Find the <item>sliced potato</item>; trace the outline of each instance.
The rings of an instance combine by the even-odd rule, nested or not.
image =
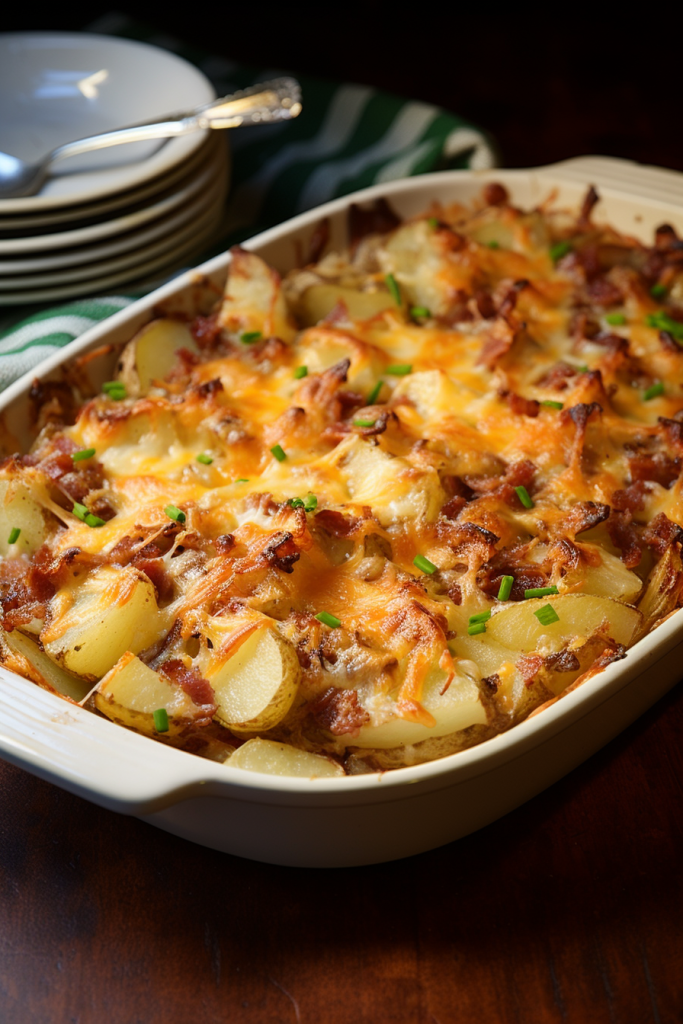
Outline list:
[[[389,308],[395,308],[395,301],[388,291],[363,291],[334,284],[323,283],[312,285],[304,291],[299,301],[298,307],[305,327],[317,324],[326,317],[339,302],[343,302],[351,318],[355,320],[369,319]]]
[[[587,564],[584,560],[574,569],[569,571],[561,580],[560,587],[561,591],[581,585],[581,593],[613,598],[626,603],[634,603],[642,589],[642,582],[639,576],[627,568],[620,558],[594,545],[581,545],[590,548],[595,560],[599,560],[599,565]]]
[[[4,475],[0,477],[0,555],[17,554],[31,555],[44,543],[48,533],[46,522],[47,511],[35,500],[27,486],[12,476]],[[22,531],[13,546],[8,543],[9,536],[15,527]]]
[[[266,774],[280,776],[309,778],[330,777],[343,777],[345,773],[341,765],[329,758],[293,747],[288,744],[257,738],[249,740],[237,749],[227,762],[230,767]]]
[[[115,722],[150,736],[175,737],[204,714],[183,689],[147,666],[129,651],[124,653],[117,663],[102,679],[94,696],[95,705],[99,711]],[[154,712],[161,709],[165,710],[168,717],[168,731],[159,734],[154,722]]]
[[[259,331],[264,337],[276,336],[284,341],[291,342],[296,334],[296,329],[289,315],[283,292],[279,275],[255,254],[239,248],[234,248],[224,298],[219,315],[219,324],[228,331],[239,333]]]
[[[30,678],[44,688],[78,702],[86,696],[91,687],[90,683],[68,672],[42,651],[35,640],[16,629],[10,632],[0,631],[0,661],[9,669]]]
[[[638,634],[638,638],[647,634],[658,620],[669,614],[678,604],[683,584],[683,569],[680,552],[674,547],[670,547],[665,553],[650,574],[643,596],[638,607],[643,617],[642,625]]]
[[[362,726],[358,735],[348,737],[348,746],[383,749],[418,743],[424,740],[451,734],[475,725],[486,724],[487,714],[480,698],[479,687],[476,680],[464,674],[457,674],[443,693],[447,675],[442,669],[434,668],[425,682],[420,703],[435,718],[435,725],[429,726],[394,716],[378,725],[369,724]]]
[[[188,324],[182,321],[169,319],[157,319],[145,325],[126,346],[121,356],[118,371],[118,378],[125,384],[128,394],[135,397],[146,394],[155,381],[163,381],[177,361],[176,353],[179,349],[184,348],[196,353],[198,350]]]
[[[446,499],[436,470],[430,467],[419,469],[412,466],[403,457],[390,455],[381,448],[357,436],[346,448],[339,465],[342,476],[345,480],[350,496],[356,503],[370,505],[382,524],[391,524],[398,518],[410,519],[424,518],[431,522],[436,519]]]
[[[139,652],[160,638],[167,630],[166,618],[158,614],[154,588],[148,579],[133,567],[122,569],[106,566],[98,570],[76,588],[61,590],[51,604],[51,619],[40,635],[46,652],[70,671],[87,679],[96,680],[102,677],[126,651]]]
[[[276,631],[267,624],[258,628],[221,664],[218,657],[204,670],[214,690],[217,708],[216,719],[234,732],[246,732],[265,731],[275,726],[288,712],[296,696],[300,675],[300,667],[294,648]]]
[[[519,653],[512,650],[495,641],[486,634],[481,634],[476,636],[459,636],[449,644],[453,654],[458,658],[471,660],[478,666],[482,677],[488,677],[498,672],[501,665],[507,662],[514,663]]]
[[[525,653],[531,652],[548,653],[558,651],[576,637],[589,637],[606,621],[608,635],[618,643],[628,646],[641,620],[641,614],[635,609],[618,601],[607,598],[588,595],[568,594],[544,598],[537,598],[511,604],[494,614],[487,624],[486,636],[514,651]],[[560,620],[544,626],[534,613],[550,603]]]

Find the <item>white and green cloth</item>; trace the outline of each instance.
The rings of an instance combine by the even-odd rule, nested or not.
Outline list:
[[[221,95],[288,72],[295,75],[302,85],[304,111],[295,121],[254,129],[237,129],[231,133],[232,180],[221,241],[205,254],[207,258],[252,235],[326,201],[376,183],[447,168],[487,168],[495,165],[495,149],[487,135],[457,116],[428,104],[406,100],[365,86],[329,82],[298,75],[295,69],[258,68],[235,65],[223,58],[200,53],[168,37],[154,34],[118,15],[109,15],[87,28],[91,31],[133,38],[170,49],[199,66]],[[34,311],[0,333],[0,389],[35,367],[56,348],[61,348],[89,328],[133,301],[138,294],[76,299],[58,307]]]

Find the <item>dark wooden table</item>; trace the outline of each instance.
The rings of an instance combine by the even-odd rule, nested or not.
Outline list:
[[[683,1021],[683,689],[679,686],[630,729],[562,781],[504,819],[450,846],[405,861],[350,870],[298,870],[251,863],[200,848],[132,820],[109,813],[0,763],[0,1020],[1,1024],[211,1022],[334,1024],[476,1024],[494,1022],[595,1024],[665,1024]],[[447,107],[488,128],[498,140],[505,165],[528,167],[587,152],[614,155],[683,170],[677,42],[680,26],[664,16],[578,15],[560,28],[521,9],[515,20],[499,21],[491,9],[439,18],[428,4],[409,19],[396,8],[369,0],[333,11],[305,5],[297,22],[288,23],[281,7],[203,5],[199,17],[141,4],[128,12],[237,60],[369,83]],[[68,14],[54,8],[38,25],[34,11],[17,12],[4,28],[76,28],[97,11],[77,4]]]

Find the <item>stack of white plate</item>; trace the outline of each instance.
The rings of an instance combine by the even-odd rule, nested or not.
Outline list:
[[[159,142],[126,144],[65,161],[36,197],[0,200],[0,305],[30,304],[92,294],[126,286],[130,291],[146,288],[164,279],[204,250],[219,229],[228,185],[229,167],[226,132],[208,131]],[[189,110],[216,97],[212,85],[198,69],[171,53],[140,43],[100,36],[57,33],[0,34],[0,150],[33,162],[66,141]]]

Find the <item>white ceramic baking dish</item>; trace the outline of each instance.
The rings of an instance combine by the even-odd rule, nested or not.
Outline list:
[[[512,729],[469,750],[429,763],[382,774],[319,780],[283,779],[233,769],[156,743],[71,704],[0,668],[0,756],[106,808],[137,816],[168,831],[219,850],[277,864],[320,867],[361,865],[399,858],[439,846],[474,831],[511,810],[563,776],[616,735],[679,681],[683,651],[683,612],[677,613],[618,662],[549,708]],[[529,207],[555,193],[558,203],[577,206],[588,184],[597,185],[602,198],[598,214],[623,231],[651,240],[653,228],[665,220],[683,232],[683,175],[616,160],[590,157],[529,171],[448,172],[388,183],[334,202],[258,236],[247,244],[283,271],[296,264],[321,216],[332,218],[333,244],[343,242],[347,205],[386,196],[401,215],[421,212],[433,198],[448,201],[474,198],[488,179],[504,182],[516,203]],[[206,307],[224,283],[229,257],[224,255],[179,278],[90,331],[43,365],[40,377],[58,377],[60,365],[77,354],[124,341],[159,311]],[[27,422],[27,391],[35,374],[29,374],[2,394],[0,410],[13,433],[21,437]],[[101,380],[107,379],[115,356],[111,353],[91,363]]]

